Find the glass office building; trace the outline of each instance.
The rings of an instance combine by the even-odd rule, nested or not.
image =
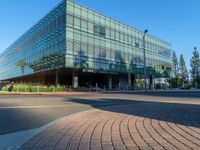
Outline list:
[[[10,80],[18,82],[22,81],[27,82],[39,82],[49,84],[59,83],[76,87],[79,85],[85,87],[97,85],[112,88],[120,84],[125,87],[128,84],[134,86],[135,80],[139,78],[143,78],[144,70],[144,59],[143,55],[144,43],[143,38],[144,32],[136,29],[125,24],[103,15],[76,3],[71,0],[64,0],[24,34],[15,42],[3,52],[0,55],[0,80]],[[154,78],[165,77],[169,77],[171,54],[171,44],[151,35],[147,34],[145,40],[146,63],[147,69],[147,77],[151,80]],[[25,63],[24,68],[19,62],[23,60]]]

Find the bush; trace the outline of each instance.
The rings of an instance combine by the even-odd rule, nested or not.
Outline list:
[[[162,87],[161,83],[156,83],[154,86],[155,89],[161,89]]]
[[[191,85],[189,84],[185,84],[183,88],[182,86],[181,89],[191,89]]]
[[[14,84],[13,91],[14,92],[59,92],[66,91],[66,88],[65,87],[60,85],[58,86],[52,86],[42,85],[27,83],[16,83],[18,84]],[[9,85],[10,84],[6,85],[2,88],[2,91],[8,91],[8,87]]]

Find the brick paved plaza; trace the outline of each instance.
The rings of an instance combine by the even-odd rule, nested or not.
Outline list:
[[[116,106],[112,106],[95,109],[75,115],[63,121],[57,123],[51,126],[34,137],[22,146],[21,150],[31,149],[38,150],[66,150],[64,149],[73,150],[125,150],[138,150],[155,149],[160,150],[165,149],[172,150],[177,149],[184,150],[191,149],[196,150],[200,149],[200,105],[196,104],[173,103],[144,101],[142,102],[138,102],[131,104]]]

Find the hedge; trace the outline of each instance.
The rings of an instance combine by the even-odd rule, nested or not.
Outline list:
[[[66,91],[66,90],[65,86],[57,85],[59,86],[52,86],[42,85],[34,84],[28,83],[30,84],[22,83],[17,83],[16,85],[15,83],[12,91],[15,92],[59,92]],[[8,91],[9,84],[7,85],[5,85],[2,89],[2,91]]]

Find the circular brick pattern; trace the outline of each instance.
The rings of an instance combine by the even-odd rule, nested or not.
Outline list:
[[[22,146],[21,150],[31,149],[38,150],[66,150],[127,150],[160,150],[165,149],[172,150],[176,149],[183,150],[191,149],[195,150],[200,149],[200,105],[178,104],[147,102],[137,104],[132,104],[120,106],[115,106],[99,109],[97,109],[76,115],[66,120],[53,125],[34,137]]]

